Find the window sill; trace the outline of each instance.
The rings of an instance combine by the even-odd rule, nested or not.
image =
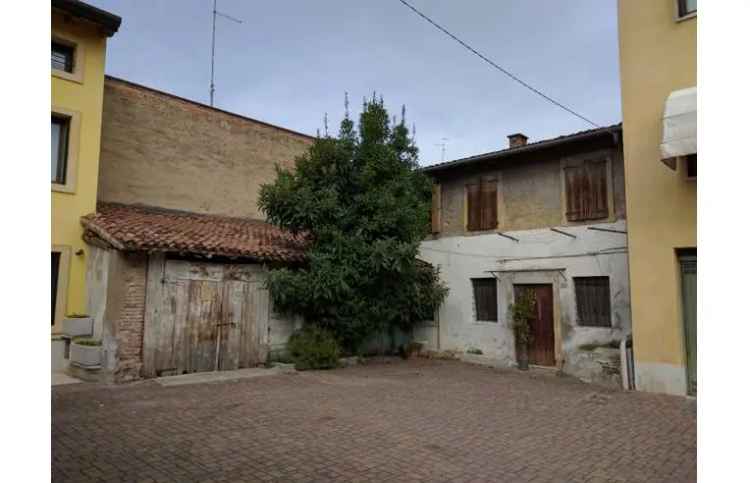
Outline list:
[[[675,18],[675,22],[679,23],[688,20],[692,19],[697,17],[697,11],[695,12],[689,13],[683,16],[679,16]]]
[[[66,80],[78,83],[79,84],[83,84],[82,72],[72,72],[72,73],[57,69],[52,68],[51,71],[52,76],[55,77]]]
[[[51,183],[51,188],[52,192],[55,192],[71,194],[75,194],[75,187],[69,184],[65,184]]]

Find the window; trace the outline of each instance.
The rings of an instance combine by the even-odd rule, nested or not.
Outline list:
[[[51,120],[51,173],[52,183],[61,184],[65,184],[66,180],[68,143],[70,118],[57,115],[52,115]]]
[[[60,261],[60,252],[53,252],[51,254],[51,321],[51,325],[55,326],[55,319],[57,304],[58,284]]]
[[[686,178],[693,179],[697,178],[697,154],[692,154],[685,157],[686,161]]]
[[[497,283],[495,278],[482,278],[478,279],[472,279],[476,312],[476,321],[488,321],[497,322],[498,318],[497,301]]]
[[[52,41],[51,46],[51,65],[52,69],[60,70],[69,73],[73,73],[74,61],[74,54],[75,48],[71,46],[63,44],[59,42]]]
[[[434,183],[432,186],[432,195],[431,218],[431,229],[433,234],[441,232],[441,185],[438,183]]]
[[[582,326],[601,327],[611,327],[611,317],[610,294],[609,278],[605,276],[600,276],[596,277],[574,277],[574,281],[576,297],[576,302],[578,317],[578,325]]]
[[[497,213],[497,178],[481,178],[479,184],[471,184],[467,185],[467,228],[469,231],[492,230],[496,229],[498,224]]]
[[[565,175],[566,217],[568,221],[580,221],[601,219],[609,216],[608,202],[607,161],[587,161],[581,165],[566,167],[564,171]]]
[[[697,0],[678,0],[678,17],[683,17],[697,12]]]

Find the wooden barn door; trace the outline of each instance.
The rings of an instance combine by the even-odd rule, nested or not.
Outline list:
[[[161,266],[151,270],[147,296],[147,313],[144,337],[144,373],[148,376],[234,369],[253,366],[265,361],[265,339],[270,311],[267,291],[263,289],[260,268],[256,265],[227,265],[167,259]]]
[[[531,328],[532,340],[529,346],[529,363],[542,366],[555,366],[555,349],[553,299],[552,284],[536,284],[532,285],[514,285],[514,291],[517,298],[521,290],[533,290],[536,298],[536,312],[534,317],[528,321]]]

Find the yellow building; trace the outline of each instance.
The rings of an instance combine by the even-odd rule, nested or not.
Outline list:
[[[87,247],[82,238],[83,230],[80,223],[80,217],[95,211],[97,190],[106,43],[108,38],[118,30],[121,21],[119,17],[76,0],[51,0],[51,127],[52,149],[51,153],[52,181],[52,333],[60,332],[62,320],[67,314],[81,314],[87,311],[86,283],[85,283]]]
[[[696,219],[697,163],[696,123],[696,86],[697,0],[619,0],[620,58],[629,249],[633,343],[637,389],[676,394],[696,394],[696,269],[697,259]]]

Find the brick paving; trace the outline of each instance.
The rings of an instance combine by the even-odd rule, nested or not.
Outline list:
[[[152,381],[116,386],[81,384],[53,387],[52,481],[175,481],[381,482],[390,481],[501,482],[688,482],[696,480],[696,402],[685,398],[608,390],[547,374],[526,374],[447,361],[418,360],[405,362],[379,363],[332,371],[303,373],[215,383],[162,387]]]

